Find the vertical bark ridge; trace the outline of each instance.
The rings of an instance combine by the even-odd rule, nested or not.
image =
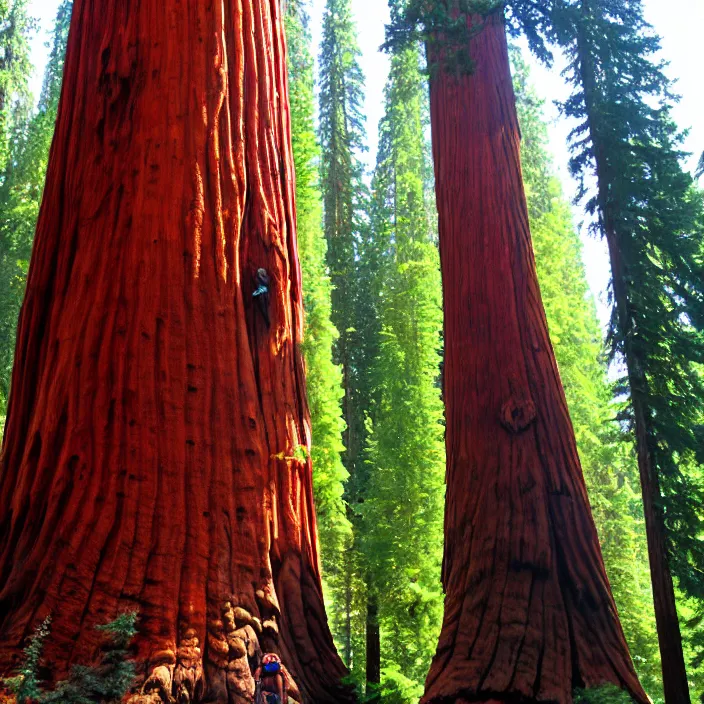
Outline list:
[[[493,13],[471,45],[476,68],[472,76],[455,76],[440,67],[431,79],[431,113],[445,301],[445,384],[448,462],[443,581],[446,593],[445,615],[438,651],[427,680],[423,702],[473,701],[571,703],[573,688],[612,682],[627,689],[639,703],[647,702],[632,665],[609,586],[590,509],[567,406],[549,336],[536,274],[520,165],[520,139],[502,17]]]
[[[249,701],[254,693],[251,665],[261,650],[278,650],[298,685],[293,694],[308,703],[350,701],[340,681],[346,672],[334,649],[323,606],[309,458],[310,430],[299,346],[302,335],[301,281],[298,261],[284,38],[278,0],[224,0],[212,3],[171,0],[110,1],[76,0],[66,60],[66,74],[19,332],[15,370],[0,475],[0,670],[12,669],[23,640],[42,617],[52,612],[52,632],[45,649],[47,663],[58,678],[75,662],[94,659],[100,643],[94,627],[133,607],[140,611],[138,654],[149,690],[190,700]],[[272,278],[270,329],[252,299],[257,268],[265,267]]]

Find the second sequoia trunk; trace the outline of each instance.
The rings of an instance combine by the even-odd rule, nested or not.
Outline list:
[[[502,16],[495,12],[472,42],[474,74],[458,76],[442,66],[435,67],[431,80],[431,113],[445,307],[445,396],[447,408],[447,495],[443,581],[446,593],[445,616],[438,649],[426,685],[425,702],[572,702],[572,688],[612,682],[627,689],[639,703],[648,702],[635,674],[609,586],[590,509],[565,398],[549,337],[537,280],[519,157],[519,133]]]
[[[93,661],[100,643],[94,627],[131,608],[140,612],[137,654],[149,685],[166,699],[250,702],[255,689],[252,674],[262,650],[277,650],[295,678],[304,703],[349,701],[339,682],[346,672],[334,649],[323,608],[308,448],[310,435],[300,348],[302,320],[283,30],[278,0],[223,1],[143,0],[131,2],[76,0],[68,46],[64,84],[18,337],[16,363],[0,472],[0,674],[12,669],[23,640],[46,615],[52,614],[51,634],[45,645],[45,663],[54,677],[64,676],[72,663]],[[261,267],[268,271],[270,294],[253,297]]]

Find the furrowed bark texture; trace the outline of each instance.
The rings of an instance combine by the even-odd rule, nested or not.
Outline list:
[[[93,660],[100,638],[94,627],[129,609],[140,609],[139,657],[149,689],[182,701],[251,702],[254,690],[252,671],[261,650],[280,652],[306,703],[349,701],[338,681],[346,672],[334,649],[323,606],[309,460],[304,459],[310,433],[300,350],[302,321],[284,40],[278,0],[104,0],[75,0],[67,57],[65,80],[19,332],[15,370],[0,473],[0,671],[11,669],[24,638],[50,612],[52,633],[45,647],[46,665],[60,678],[72,663]],[[271,328],[251,299],[259,266],[271,275]]]
[[[635,674],[609,586],[592,517],[565,398],[549,337],[537,280],[520,166],[518,126],[502,16],[493,14],[471,45],[477,69],[472,76],[454,76],[439,66],[431,78],[431,116],[445,301],[445,391],[447,410],[447,496],[443,579],[446,595],[444,623],[437,652],[426,685],[425,702],[572,702],[572,688],[612,682],[629,690],[638,702],[648,702]]]

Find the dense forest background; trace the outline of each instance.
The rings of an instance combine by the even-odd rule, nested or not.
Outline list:
[[[441,568],[445,471],[442,389],[442,295],[437,240],[425,57],[418,45],[402,46],[392,52],[374,171],[369,173],[363,158],[369,128],[363,115],[364,79],[360,68],[358,40],[349,0],[327,0],[319,58],[314,56],[306,2],[289,0],[287,21],[294,156],[297,176],[298,231],[307,318],[305,350],[312,421],[315,485],[328,613],[338,648],[359,691],[390,704],[419,700],[442,620]],[[644,687],[655,702],[662,702],[662,679],[636,455],[621,371],[621,352],[603,332],[587,282],[580,238],[550,155],[543,102],[521,50],[513,46],[511,56],[523,141],[522,161],[538,271],[552,339],[565,388],[609,576],[631,651]],[[16,329],[52,137],[71,10],[71,0],[62,0],[56,19],[41,95],[29,93],[30,41],[36,29],[22,0],[0,2],[0,189],[0,415],[4,415],[11,379]],[[704,697],[704,643],[699,589],[701,565],[688,559],[697,552],[690,543],[673,541],[685,554],[675,572],[681,628],[693,697]],[[685,493],[679,530],[699,523],[686,512],[698,512],[702,475],[698,457],[682,449],[671,458],[685,478],[672,491]],[[701,422],[701,400],[696,383],[690,388],[694,405],[681,422],[693,426]],[[701,218],[701,197],[690,192],[694,219]],[[583,166],[576,134],[575,173]],[[564,107],[579,116],[575,102]],[[671,181],[671,189],[691,188]]]

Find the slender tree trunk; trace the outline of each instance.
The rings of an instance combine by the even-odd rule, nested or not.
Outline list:
[[[642,491],[654,605],[662,667],[665,704],[690,704],[690,695],[672,575],[670,570],[659,478],[653,466],[648,440],[649,436],[645,407],[637,392],[639,382],[636,374],[628,373],[635,419],[636,443]],[[631,369],[632,359],[626,363]]]
[[[438,649],[426,685],[425,702],[572,702],[572,688],[612,682],[625,688],[642,704],[648,701],[633,668],[609,586],[590,509],[565,398],[549,337],[536,275],[519,156],[519,133],[502,16],[495,12],[471,44],[476,70],[472,76],[455,76],[439,65],[431,78],[431,116],[445,301],[445,392],[447,411],[447,495],[443,581],[446,593],[445,616]]]
[[[349,567],[349,563],[345,564],[346,569],[345,578],[346,582],[345,601],[345,620],[344,643],[344,651],[343,656],[345,664],[351,668],[352,666],[352,614],[353,593],[352,576],[352,571]]]
[[[367,603],[366,630],[366,692],[368,701],[377,701],[378,695],[375,690],[381,682],[381,652],[380,629],[378,615],[378,603],[375,595],[369,595]]]
[[[45,649],[47,666],[58,678],[74,663],[93,659],[99,639],[93,627],[128,609],[140,609],[138,657],[165,695],[221,702],[250,702],[254,688],[251,671],[261,650],[279,651],[307,703],[350,701],[338,682],[346,672],[334,649],[323,608],[309,460],[304,459],[310,433],[300,350],[302,319],[283,30],[278,0],[226,0],[214,3],[185,0],[76,0],[68,46],[65,80],[18,337],[16,361],[0,475],[0,672],[9,670],[24,639],[40,619],[52,613],[52,632]],[[254,274],[262,266],[271,274],[271,328],[253,302]]]
[[[635,437],[644,508],[655,612],[662,665],[664,694],[667,704],[690,704],[690,695],[674,588],[669,562],[659,477],[653,464],[649,441],[648,414],[647,405],[642,395],[648,386],[637,356],[633,350],[633,327],[629,307],[629,295],[627,287],[627,273],[619,245],[617,230],[608,195],[610,191],[609,167],[603,140],[592,118],[589,124],[596,168],[599,207],[602,214],[604,230],[610,254],[614,300],[619,325],[624,337],[624,350],[635,422]],[[592,116],[595,112],[596,80],[582,28],[578,32],[578,52],[587,113]]]

